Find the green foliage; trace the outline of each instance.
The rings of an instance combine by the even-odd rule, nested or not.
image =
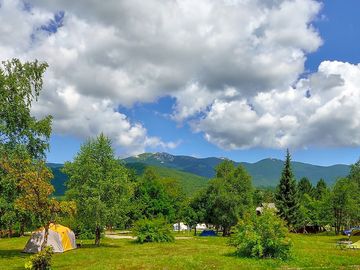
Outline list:
[[[17,58],[0,63],[0,229],[4,229],[8,230],[10,235],[16,223],[20,223],[20,227],[23,228],[25,224],[29,222],[29,214],[15,208],[15,203],[21,194],[20,178],[8,171],[14,162],[19,172],[22,167],[19,161],[30,159],[41,159],[45,157],[45,153],[48,148],[48,144],[51,131],[51,115],[39,120],[31,115],[31,107],[33,102],[36,101],[41,91],[43,82],[42,77],[47,67],[47,63],[39,63],[38,61],[21,63]],[[3,166],[7,165],[7,169]]]
[[[314,192],[314,196],[317,200],[321,200],[329,191],[327,187],[326,182],[321,178],[317,183]]]
[[[335,227],[336,234],[339,234],[342,228],[347,227],[347,225],[355,225],[358,220],[359,216],[359,209],[358,199],[359,193],[357,192],[357,188],[356,183],[347,178],[340,178],[336,183],[333,189],[331,199],[331,203],[334,215]]]
[[[169,221],[174,222],[178,219],[180,207],[184,197],[181,187],[178,182],[172,179],[162,179],[158,176],[153,168],[146,168],[143,176],[136,184],[133,200],[134,209],[133,210],[133,220],[137,220],[146,218],[151,219],[162,216],[167,218]]]
[[[29,260],[25,264],[25,269],[32,270],[50,270],[51,268],[51,263],[53,252],[52,246],[48,246],[43,249],[43,250],[36,254],[31,256]]]
[[[137,221],[134,227],[134,233],[137,238],[137,242],[141,243],[152,242],[173,242],[175,238],[172,233],[171,225],[167,224],[166,220],[162,218],[155,219],[145,219]]]
[[[75,201],[78,209],[77,214],[78,221],[82,224],[84,229],[94,231],[96,244],[100,244],[100,234],[104,227],[123,227],[127,220],[130,207],[130,198],[132,194],[132,186],[128,179],[128,173],[126,168],[120,164],[116,158],[109,139],[102,134],[95,139],[91,139],[83,145],[73,162],[66,162],[63,170],[69,177],[67,184],[68,190],[66,195],[70,199]]]
[[[7,155],[7,153],[3,147],[0,147],[0,154],[1,158],[0,163],[0,230],[9,230],[9,237],[11,237],[12,231],[18,217],[18,212],[15,206],[15,200],[19,197],[20,193],[17,187],[19,182],[17,178],[13,175],[9,174],[5,168],[1,164],[3,163],[4,159]]]
[[[299,199],[297,191],[297,187],[295,179],[292,171],[291,164],[291,159],[290,154],[288,149],[287,151],[286,158],[279,185],[278,185],[275,196],[276,202],[276,206],[279,212],[278,213],[280,217],[284,219],[287,223],[289,227],[294,228],[298,225],[299,205]]]
[[[186,225],[190,227],[190,229],[195,228],[194,235],[196,235],[196,226],[199,222],[200,220],[200,216],[192,206],[189,201],[184,206],[182,210],[182,219]]]
[[[44,162],[40,160],[33,159],[29,156],[25,157],[22,156],[14,158],[8,155],[1,160],[0,161],[0,167],[5,171],[7,176],[16,179],[16,187],[18,194],[13,207],[18,211],[18,215],[16,217],[19,221],[24,223],[29,216],[31,215],[36,223],[45,227],[45,231],[47,231],[49,223],[54,220],[59,213],[66,213],[63,210],[71,208],[64,207],[71,205],[64,202],[61,203],[50,197],[54,189],[50,181],[52,177],[52,173],[46,166]],[[47,233],[45,233],[44,245],[46,245],[47,237]]]
[[[274,193],[273,189],[269,188],[256,188],[258,189],[254,190],[253,196],[253,200],[254,206],[261,206],[262,203],[273,203],[274,201]]]
[[[230,228],[235,225],[245,212],[249,210],[252,206],[252,202],[253,192],[251,178],[242,166],[235,167],[231,161],[226,160],[218,165],[216,173],[217,177],[209,182],[208,186],[204,191],[199,193],[195,199],[193,205],[196,210],[203,216],[202,222],[212,224],[219,228],[221,227],[223,231],[223,236],[227,236],[230,232]]]
[[[51,115],[39,120],[35,119],[30,112],[32,102],[37,99],[41,91],[43,82],[42,77],[47,67],[47,63],[39,63],[38,61],[22,63],[17,59],[13,59],[10,61],[2,62],[2,66],[0,66],[0,143],[10,149],[14,149],[21,145],[25,147],[30,156],[35,158],[44,157],[45,153],[48,148],[48,142],[51,132]]]
[[[205,219],[206,223],[212,224],[218,227],[222,226],[223,230],[223,236],[227,236],[230,232],[230,228],[235,225],[240,217],[240,204],[238,204],[239,198],[235,193],[229,191],[227,186],[222,179],[217,178],[211,181],[206,193],[206,197],[208,200],[208,206],[206,206],[206,215]]]
[[[360,158],[355,164],[351,165],[350,173],[349,174],[349,178],[353,181],[359,186],[360,186]]]
[[[306,194],[310,195],[311,197],[313,194],[313,187],[309,179],[305,177],[302,177],[298,183],[297,188],[300,198]]]
[[[299,181],[300,204],[297,223],[300,228],[302,227],[302,232],[307,232],[306,227],[310,225],[313,232],[324,230],[325,226],[333,223],[333,211],[330,196],[330,192],[328,189],[324,180],[320,179],[317,184],[315,188],[310,188],[309,183],[305,180],[301,186]]]
[[[355,203],[358,207],[360,204],[360,195],[359,197],[360,191],[360,158],[356,163],[351,166],[351,168],[350,173],[348,177],[354,189],[353,194],[352,196]],[[353,225],[356,224],[360,224],[360,210],[355,206],[357,209],[357,211],[355,211],[352,218]]]
[[[235,233],[230,240],[230,244],[236,247],[236,254],[240,256],[262,258],[277,258],[286,259],[290,257],[292,245],[291,241],[287,236],[288,231],[283,220],[278,217],[270,210],[265,210],[262,215],[258,216],[252,214],[247,215],[240,221],[236,227]]]

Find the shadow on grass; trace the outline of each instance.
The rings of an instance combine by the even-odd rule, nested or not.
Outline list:
[[[270,257],[259,258],[255,257],[248,257],[244,255],[237,254],[236,252],[229,252],[222,255],[229,258],[239,259],[243,260],[244,259],[251,261],[266,261],[276,263],[292,262],[297,258],[294,256],[292,256],[287,259],[274,258]]]
[[[83,244],[77,249],[86,249],[103,248],[117,248],[121,247],[121,245],[115,244],[102,243],[98,246],[94,244]]]
[[[228,253],[223,254],[223,256],[232,258],[241,259],[253,259],[248,257],[242,256],[240,255],[235,252],[226,252]]]
[[[0,250],[0,259],[7,259],[16,257],[25,258],[29,255],[27,254],[22,252],[22,250],[16,250],[12,249],[14,250]]]

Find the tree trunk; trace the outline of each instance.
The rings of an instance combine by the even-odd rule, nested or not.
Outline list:
[[[195,224],[194,232],[194,236],[198,235],[197,234],[197,231],[196,226]]]
[[[223,227],[223,236],[229,236],[230,232],[229,234],[229,228],[227,227]]]
[[[180,220],[178,223],[178,232],[182,231],[181,230],[180,225]]]
[[[12,227],[10,224],[8,232],[8,238],[11,238],[12,236]]]
[[[41,246],[41,250],[42,250],[47,246],[49,231],[49,225],[51,224],[47,223],[44,227],[45,230],[44,235],[44,240]]]
[[[25,227],[25,223],[24,222],[20,222],[19,234],[20,236],[24,236]]]
[[[100,244],[100,238],[101,234],[100,227],[97,226],[95,232],[95,245],[99,246]]]

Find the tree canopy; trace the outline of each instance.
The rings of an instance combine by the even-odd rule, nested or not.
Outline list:
[[[236,224],[246,211],[251,211],[253,195],[253,190],[251,178],[242,166],[235,167],[232,161],[225,160],[216,167],[216,178],[210,181],[208,187],[202,192],[198,196],[194,201],[198,203],[197,207],[193,202],[193,208],[197,208],[200,213],[204,212],[203,221],[207,223],[212,224],[223,230],[223,235],[225,236],[229,234],[230,228]]]
[[[287,222],[288,226],[295,227],[298,221],[299,207],[299,201],[297,189],[296,181],[293,174],[291,166],[291,157],[288,149],[287,152],[283,170],[281,175],[280,182],[277,189],[275,196],[276,202],[276,206],[278,210],[278,214]]]
[[[45,63],[39,63],[38,61],[21,63],[18,59],[13,59],[2,63],[0,67],[0,141],[3,147],[14,149],[23,146],[32,157],[37,158],[45,157],[45,152],[48,148],[48,142],[51,132],[51,115],[39,120],[32,116],[30,110],[33,101],[36,101],[42,89],[43,81],[42,77],[48,65]]]
[[[69,177],[67,184],[68,189],[66,196],[70,199],[75,201],[77,206],[78,212],[77,219],[85,229],[93,231],[95,235],[95,244],[99,245],[100,241],[100,234],[105,226],[112,227],[112,226],[126,223],[129,210],[129,199],[131,195],[131,185],[128,178],[129,175],[126,168],[122,165],[116,157],[112,148],[110,139],[102,134],[94,139],[90,139],[82,145],[80,150],[72,162],[66,162],[63,170]]]

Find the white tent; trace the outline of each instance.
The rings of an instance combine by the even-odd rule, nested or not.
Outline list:
[[[178,223],[173,224],[173,230],[176,231],[184,231],[189,230],[189,227],[182,222]]]
[[[207,229],[207,228],[206,224],[202,223],[204,224],[197,224],[196,227],[197,230],[203,230]]]
[[[52,246],[54,252],[62,252],[76,248],[75,235],[73,231],[66,227],[58,224],[50,224],[48,238],[47,242],[47,246]],[[35,253],[39,252],[44,241],[45,230],[44,228],[40,228],[31,235],[31,237],[24,248],[23,252],[30,253]]]

